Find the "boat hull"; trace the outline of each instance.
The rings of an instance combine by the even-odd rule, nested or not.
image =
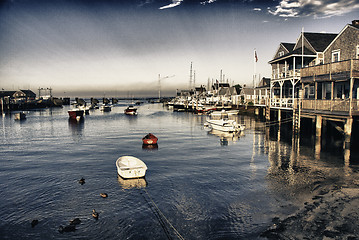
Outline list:
[[[15,113],[15,120],[25,120],[26,118],[26,114],[21,112],[19,113]]]
[[[157,144],[158,138],[152,134],[151,133],[147,135],[143,138],[142,139],[144,145],[152,145]]]
[[[125,112],[123,112],[127,115],[137,115],[137,112],[132,110],[125,110]]]
[[[116,162],[117,171],[119,176],[125,179],[140,178],[145,177],[147,167],[145,163],[139,159],[131,156],[123,156],[119,158],[118,158]]]
[[[83,119],[84,113],[84,111],[82,110],[77,109],[75,110],[69,110],[68,112],[70,120],[71,119],[80,120],[82,117]]]
[[[243,130],[243,128],[242,126],[237,124],[235,121],[231,120],[225,120],[221,119],[219,120],[207,120],[208,123],[212,129],[225,132],[238,132]]]
[[[110,112],[111,111],[111,107],[109,106],[101,106],[100,109],[100,111],[106,112]]]
[[[130,106],[128,107],[124,110],[124,113],[127,115],[137,115],[137,108],[133,107],[134,106]]]

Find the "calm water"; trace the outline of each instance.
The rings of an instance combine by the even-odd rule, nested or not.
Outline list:
[[[28,112],[26,121],[15,121],[12,114],[1,118],[0,139],[0,184],[1,188],[0,201],[1,216],[0,221],[0,236],[4,239],[179,239],[165,217],[184,239],[260,239],[259,234],[270,225],[272,218],[285,216],[294,212],[306,201],[311,198],[310,193],[313,187],[332,182],[348,181],[356,172],[357,166],[343,159],[342,153],[319,152],[306,140],[293,140],[285,134],[279,134],[277,129],[265,129],[262,123],[246,116],[239,116],[237,120],[248,126],[243,136],[220,136],[209,132],[203,127],[206,117],[187,113],[180,113],[169,111],[158,104],[144,104],[139,107],[139,115],[134,117],[122,114],[125,106],[120,104],[107,114],[94,109],[80,124],[68,121],[67,108]],[[122,180],[117,177],[115,160],[122,155],[133,155],[143,160],[148,166],[146,180]],[[142,149],[141,137],[151,132],[159,138],[158,149]],[[73,218],[80,218],[82,222],[76,228],[75,232],[60,233],[57,227],[67,225]],[[100,215],[97,221],[90,214],[94,208]],[[38,219],[39,223],[33,229],[30,224],[33,219]],[[82,176],[87,180],[83,186],[77,182]],[[100,198],[100,192],[107,192],[108,198]],[[159,217],[154,202],[163,215]]]

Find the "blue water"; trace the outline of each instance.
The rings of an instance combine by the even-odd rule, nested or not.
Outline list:
[[[0,207],[1,211],[0,226],[1,239],[179,239],[174,230],[185,239],[260,239],[260,233],[270,226],[272,218],[285,216],[294,212],[306,201],[311,198],[310,193],[313,186],[324,180],[323,175],[333,180],[344,179],[355,167],[346,164],[341,154],[316,154],[312,146],[294,147],[291,141],[280,140],[277,133],[263,127],[263,123],[248,116],[237,116],[237,121],[246,124],[245,133],[239,136],[217,136],[203,127],[206,117],[192,114],[169,111],[160,104],[144,104],[138,107],[138,116],[123,115],[125,105],[119,104],[106,114],[95,109],[80,123],[69,121],[67,113],[68,107],[27,112],[27,120],[15,122],[13,114],[1,118],[0,145]],[[124,155],[132,155],[144,161],[148,167],[145,180],[123,180],[118,177],[115,164],[116,159]],[[159,137],[158,148],[148,149],[142,147],[141,138],[150,132]],[[80,218],[81,223],[76,226],[76,231],[60,233],[58,229],[60,225],[65,226],[74,218]],[[90,215],[93,208],[100,214],[97,221]],[[34,228],[30,223],[34,218],[40,221]],[[81,185],[77,182],[82,176],[87,183]],[[101,192],[107,192],[108,198],[99,197]]]

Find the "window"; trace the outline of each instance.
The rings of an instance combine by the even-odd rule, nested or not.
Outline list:
[[[279,53],[279,57],[283,56],[284,55],[284,51],[280,51]]]
[[[340,50],[336,50],[332,51],[332,62],[336,62],[340,61]]]
[[[357,45],[356,50],[356,58],[359,59],[359,45]]]

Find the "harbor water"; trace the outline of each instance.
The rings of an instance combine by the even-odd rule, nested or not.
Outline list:
[[[313,189],[322,185],[349,181],[357,176],[358,166],[354,158],[346,161],[340,146],[317,149],[312,139],[295,139],[277,126],[265,127],[264,123],[249,116],[235,116],[236,121],[246,125],[246,130],[240,134],[227,134],[209,131],[204,126],[207,116],[168,110],[160,104],[143,104],[138,107],[138,116],[127,116],[123,112],[127,104],[121,103],[112,108],[111,112],[92,111],[80,122],[70,121],[67,113],[68,107],[28,111],[26,120],[16,121],[12,113],[1,118],[0,139],[0,183],[1,187],[0,202],[1,215],[0,222],[0,239],[262,239],[261,233],[271,226],[274,218],[282,218],[294,213],[312,198]],[[118,177],[115,163],[118,157],[126,155],[134,156],[145,162],[148,168],[145,179],[124,180]],[[141,138],[150,132],[158,137],[158,146],[147,148],[142,146]],[[75,217],[81,220],[74,231],[59,233],[59,226],[65,227]],[[97,220],[91,216],[93,208],[100,214]],[[108,193],[108,198],[102,198],[99,193]],[[30,225],[34,219],[39,220],[35,226]],[[83,185],[77,181],[82,178],[86,179]]]

